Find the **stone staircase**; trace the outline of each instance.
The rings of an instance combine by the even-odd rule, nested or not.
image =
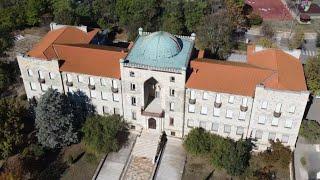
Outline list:
[[[156,155],[158,146],[160,139],[160,134],[147,131],[142,131],[141,135],[137,139],[133,149],[127,166],[124,171],[123,175],[121,179],[130,180],[148,180],[153,176],[154,170],[156,165],[154,160]]]

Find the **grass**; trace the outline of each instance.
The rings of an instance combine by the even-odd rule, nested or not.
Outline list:
[[[64,161],[68,163],[70,165],[69,166],[62,175],[61,179],[64,180],[83,180],[92,179],[92,178],[97,167],[102,157],[102,155],[97,155],[86,152],[84,147],[83,144],[77,144],[71,146],[66,149],[65,150],[63,156]]]

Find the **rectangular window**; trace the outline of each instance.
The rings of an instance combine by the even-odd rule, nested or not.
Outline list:
[[[289,113],[295,113],[295,109],[296,107],[295,106],[291,106],[289,109]]]
[[[257,139],[262,139],[263,131],[259,130],[256,130],[255,137]]]
[[[194,127],[194,120],[188,119],[187,124],[188,127]]]
[[[175,94],[175,90],[174,89],[170,89],[170,96],[174,96]]]
[[[113,101],[115,102],[119,102],[120,99],[119,94],[113,94]]]
[[[234,96],[229,96],[229,98],[228,102],[232,104],[233,102],[234,104]]]
[[[204,121],[200,121],[200,124],[199,124],[201,128],[206,129],[206,122]]]
[[[47,91],[48,90],[48,86],[45,84],[40,84],[42,92],[43,91]]]
[[[172,135],[170,136],[175,136],[177,134],[173,131],[172,130],[170,134]]]
[[[217,103],[221,103],[221,95],[220,94],[216,94],[216,97],[215,102]]]
[[[120,115],[120,111],[119,108],[114,108],[114,114],[116,115]]]
[[[195,92],[196,91],[192,90],[190,92],[190,99],[195,99]]]
[[[44,75],[42,71],[40,70],[39,69],[38,74],[40,79],[44,79]]]
[[[135,120],[136,120],[136,112],[134,111],[132,111],[132,119]]]
[[[241,120],[245,120],[246,116],[246,112],[240,111],[239,116],[239,118],[237,119]]]
[[[33,76],[33,71],[31,69],[27,69],[28,76]]]
[[[201,108],[201,112],[199,112],[203,115],[207,115],[208,111],[207,113],[207,107],[203,106]]]
[[[130,85],[130,89],[131,91],[135,91],[136,87],[134,83],[131,83]]]
[[[170,102],[170,111],[174,111],[174,102]]]
[[[85,83],[85,80],[83,76],[78,75],[78,82],[83,83]]]
[[[66,74],[67,80],[67,82],[72,82],[72,75],[70,74]]]
[[[233,117],[233,111],[231,110],[226,110],[226,118],[232,119]]]
[[[103,100],[107,100],[107,92],[102,91],[101,94],[101,99]]]
[[[35,91],[37,88],[36,87],[36,83],[32,82],[30,82],[30,89]]]
[[[188,109],[189,114],[190,113],[194,113],[195,111],[195,105],[189,104]]]
[[[275,141],[276,133],[272,132],[269,132],[268,139],[268,140],[272,140]]]
[[[100,80],[101,86],[107,86],[107,84],[106,80],[101,78]]]
[[[136,106],[136,98],[135,97],[131,97],[131,105]]]
[[[208,93],[207,92],[203,92],[203,99],[206,100],[208,99]]]
[[[265,124],[266,122],[266,116],[260,115],[258,119],[258,124]]]
[[[174,126],[174,118],[170,117],[169,119],[170,121],[169,125],[172,126]]]
[[[97,94],[95,90],[90,90],[90,97],[92,98],[96,98],[97,96]]]
[[[51,79],[55,79],[55,73],[49,72],[49,78]]]
[[[109,114],[109,110],[107,106],[103,106],[103,114]]]
[[[283,136],[282,134],[282,137],[281,142],[284,143],[288,143],[289,141],[289,135],[284,134]]]
[[[116,80],[112,80],[112,87],[114,88],[118,88],[117,81]]]
[[[175,82],[175,77],[171,76],[170,78],[170,82]]]
[[[132,71],[130,71],[129,75],[130,73],[130,77],[135,77],[135,73]]]
[[[238,126],[237,129],[236,134],[239,135],[243,135],[244,133],[244,127],[242,127]]]
[[[247,100],[247,98],[243,98],[242,101],[242,106],[247,107],[248,98]]]
[[[218,117],[220,116],[220,108],[214,108],[213,111],[213,116]]]
[[[275,112],[280,113],[281,111],[282,104],[280,103],[279,103],[276,105]]]
[[[224,125],[224,133],[230,133],[231,131],[231,125]]]
[[[285,122],[285,126],[283,127],[288,128],[290,128],[291,130],[293,122],[291,119],[287,119]]]
[[[261,109],[267,109],[268,103],[267,101],[263,101],[261,104]]]
[[[279,118],[273,117],[271,124],[273,126],[278,126]]]
[[[217,132],[218,132],[219,128],[219,123],[212,123],[212,125],[211,130]]]
[[[95,85],[95,79],[93,77],[89,77],[89,84],[91,85]]]

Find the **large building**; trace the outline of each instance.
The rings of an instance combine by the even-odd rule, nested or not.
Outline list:
[[[204,59],[201,52],[197,54],[194,46],[196,35],[186,36],[172,35],[166,32],[145,32],[140,28],[135,42],[127,48],[95,45],[91,43],[100,31],[96,29],[89,31],[84,27],[59,26],[52,23],[50,32],[28,53],[17,57],[25,88],[28,98],[39,97],[49,88],[56,89],[62,93],[81,91],[91,98],[98,114],[118,114],[131,124],[132,128],[140,128],[161,133],[163,131],[172,136],[183,137],[194,127],[202,127],[216,134],[234,139],[249,137],[256,139],[257,150],[264,150],[270,145],[268,141],[278,139],[288,146],[294,149],[303,116],[309,95],[307,90],[302,66],[297,58],[283,51],[276,49],[262,49],[252,45],[247,48],[247,63],[243,63]]]

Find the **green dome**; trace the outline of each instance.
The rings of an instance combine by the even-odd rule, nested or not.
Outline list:
[[[152,33],[145,38],[141,44],[140,48],[139,46],[140,51],[140,55],[144,57],[144,58],[156,60],[157,59],[170,58],[175,56],[180,53],[180,52],[182,48],[177,38],[169,33],[161,31],[156,32]]]

